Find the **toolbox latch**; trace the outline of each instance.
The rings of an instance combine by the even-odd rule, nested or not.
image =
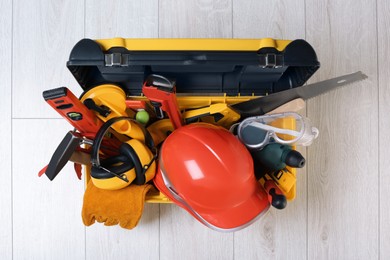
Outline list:
[[[105,54],[105,66],[110,66],[108,67],[117,66],[128,66],[128,54],[116,53],[111,53],[109,54]]]
[[[259,55],[259,62],[261,67],[264,68],[278,68],[283,66],[284,62],[283,55],[279,54],[272,53],[269,53],[265,54]]]

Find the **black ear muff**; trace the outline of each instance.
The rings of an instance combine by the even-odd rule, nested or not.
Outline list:
[[[131,146],[127,143],[123,143],[120,148],[120,152],[131,160],[133,165],[134,165],[136,174],[136,178],[134,181],[134,183],[138,185],[142,185],[145,184],[146,179],[144,173],[142,165],[140,160],[136,152],[133,148],[132,146]]]
[[[104,160],[102,160],[101,165],[102,167],[91,166],[91,176],[96,179],[106,179],[111,178],[114,176],[110,172],[113,172],[119,175],[123,175],[126,172],[132,169],[134,166],[133,161],[127,156],[122,154],[120,155],[114,156]],[[110,170],[108,171],[111,171],[109,172],[104,169]]]
[[[155,168],[154,157],[151,152],[154,150],[154,144],[150,134],[142,125],[141,127],[144,138],[144,143],[136,139],[132,139],[121,145],[119,149],[119,155],[102,160],[99,159],[100,146],[103,139],[107,132],[114,123],[123,120],[133,121],[138,124],[137,122],[130,118],[126,117],[117,117],[111,119],[104,123],[97,133],[92,146],[91,159],[92,166],[91,169],[91,174],[92,180],[97,187],[105,189],[117,189],[122,188],[128,185],[132,182],[138,185],[142,185],[149,181],[154,174],[154,167],[147,171],[152,164]]]

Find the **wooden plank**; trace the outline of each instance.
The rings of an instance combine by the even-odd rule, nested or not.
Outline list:
[[[86,243],[87,259],[124,259],[128,258],[141,259],[155,259],[159,257],[159,205],[155,204],[147,204],[145,207],[141,221],[135,229],[131,230],[122,229],[118,226],[112,227],[107,227],[100,224],[95,224],[87,228],[86,239]],[[107,1],[98,1],[86,0],[86,37],[94,39],[119,37],[128,38],[158,38],[158,0],[136,1],[115,1],[115,4],[107,5]]]
[[[70,127],[66,120],[54,119],[13,119],[13,151],[12,155],[13,187],[13,259],[85,259],[85,229],[82,223],[81,212],[84,184],[76,178],[72,163],[68,163],[58,176],[51,183],[45,175],[38,179],[37,172],[47,164],[56,148]]]
[[[0,207],[1,211],[0,218],[0,254],[3,259],[12,259],[12,196],[11,151],[11,127],[12,123],[11,114],[11,82],[12,46],[12,0],[2,1],[3,8],[0,9],[0,49],[2,50],[0,53],[0,76],[2,99],[0,103],[0,110],[2,114],[2,124],[0,128],[0,134],[3,138],[0,148],[0,169],[2,169],[2,180],[0,183],[1,196],[0,197]]]
[[[146,204],[141,220],[137,227],[131,230],[122,229],[118,226],[107,227],[100,223],[96,223],[89,227],[87,227],[86,238],[86,259],[158,259],[159,255],[159,204]]]
[[[295,1],[269,1],[247,0],[244,5],[243,2],[238,0],[233,0],[233,38],[264,38],[287,39],[305,39],[305,23],[304,2],[303,0]]]
[[[232,38],[232,0],[221,0],[217,1],[207,0],[198,1],[194,0],[187,1],[173,0],[159,0],[159,37],[164,38]]]
[[[306,259],[307,229],[307,167],[297,171],[297,189],[296,198],[288,203],[286,209],[280,211],[273,208],[262,218],[249,227],[234,234],[234,259],[285,259],[287,255],[289,259]],[[239,1],[233,1],[233,34],[235,38],[260,38],[293,39],[305,38],[305,26],[304,1],[288,1],[282,2],[276,1],[264,3],[252,0],[243,4]],[[298,147],[303,156],[306,157],[306,148]],[[305,110],[298,112],[305,116]]]
[[[63,86],[68,86],[77,95],[81,94],[81,89],[77,84],[73,77],[66,67],[66,63],[69,57],[70,52],[74,45],[83,37],[84,31],[84,6],[83,1],[74,0],[64,1],[60,1],[40,0],[36,1],[20,0],[15,0],[14,3],[13,53],[13,77],[12,81],[14,89],[12,100],[13,102],[13,116],[17,118],[48,118],[59,117],[59,115],[45,103],[41,95],[42,91]]]
[[[233,259],[233,233],[224,234],[211,230],[199,223],[185,211],[175,205],[160,205],[161,214],[160,221],[160,259]],[[159,0],[159,37],[164,38],[228,38],[232,37],[232,6],[230,0],[213,1],[209,0],[199,1]]]
[[[369,79],[329,93],[310,101],[308,105],[308,115],[319,129],[320,137],[308,150],[308,259],[378,259],[378,99],[376,41],[376,5],[369,1],[323,1],[317,0],[306,2],[306,16],[307,38],[317,52],[322,66],[313,81],[322,80],[360,70],[367,74]]]
[[[183,209],[179,208],[177,205],[163,204],[160,207],[161,214],[160,219],[160,260],[177,259],[234,259],[233,242],[233,233],[221,233],[210,229],[199,222]]]
[[[117,37],[128,38],[158,38],[158,0],[131,1],[119,0],[115,1],[114,4],[107,4],[107,1],[98,0],[100,1],[86,0],[86,20],[85,37],[95,39],[100,39]]]
[[[380,259],[390,259],[390,206],[387,199],[390,192],[390,177],[387,170],[390,169],[389,153],[390,139],[389,131],[390,127],[390,120],[389,116],[390,106],[390,88],[389,90],[390,74],[389,69],[390,63],[389,59],[390,55],[390,49],[389,45],[390,41],[390,35],[389,31],[390,25],[390,18],[388,14],[390,13],[390,2],[383,0],[378,0],[378,16],[377,20],[378,32],[378,60],[379,88],[379,166],[380,207],[379,240]]]
[[[234,259],[285,259],[286,255],[290,259],[306,259],[307,231],[306,224],[307,226],[307,172],[306,167],[297,171],[296,192],[296,198],[288,203],[287,207],[282,210],[278,210],[272,207],[265,215],[252,225],[240,231],[234,232]],[[298,150],[305,158],[307,157],[305,148],[298,148]],[[299,113],[304,115],[303,111]]]

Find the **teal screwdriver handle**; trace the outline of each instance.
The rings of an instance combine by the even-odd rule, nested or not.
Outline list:
[[[297,151],[293,150],[291,146],[281,144],[277,143],[271,143],[267,145],[262,149],[252,153],[253,159],[259,162],[268,169],[274,171],[278,171],[285,168],[287,165],[294,168],[301,168],[305,166],[305,158]]]

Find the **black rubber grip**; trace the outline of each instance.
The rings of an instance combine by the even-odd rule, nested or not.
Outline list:
[[[65,136],[55,151],[49,163],[45,173],[50,180],[53,180],[70,159],[73,153],[80,144],[80,140],[81,139],[76,136],[70,131]]]
[[[67,95],[67,88],[65,87],[59,87],[54,89],[43,91],[43,98],[46,100],[44,101],[51,100],[63,97]]]
[[[286,197],[282,194],[277,194],[275,188],[271,188],[273,189],[270,189],[269,193],[272,197],[272,206],[278,209],[284,209],[287,205],[287,201]]]

